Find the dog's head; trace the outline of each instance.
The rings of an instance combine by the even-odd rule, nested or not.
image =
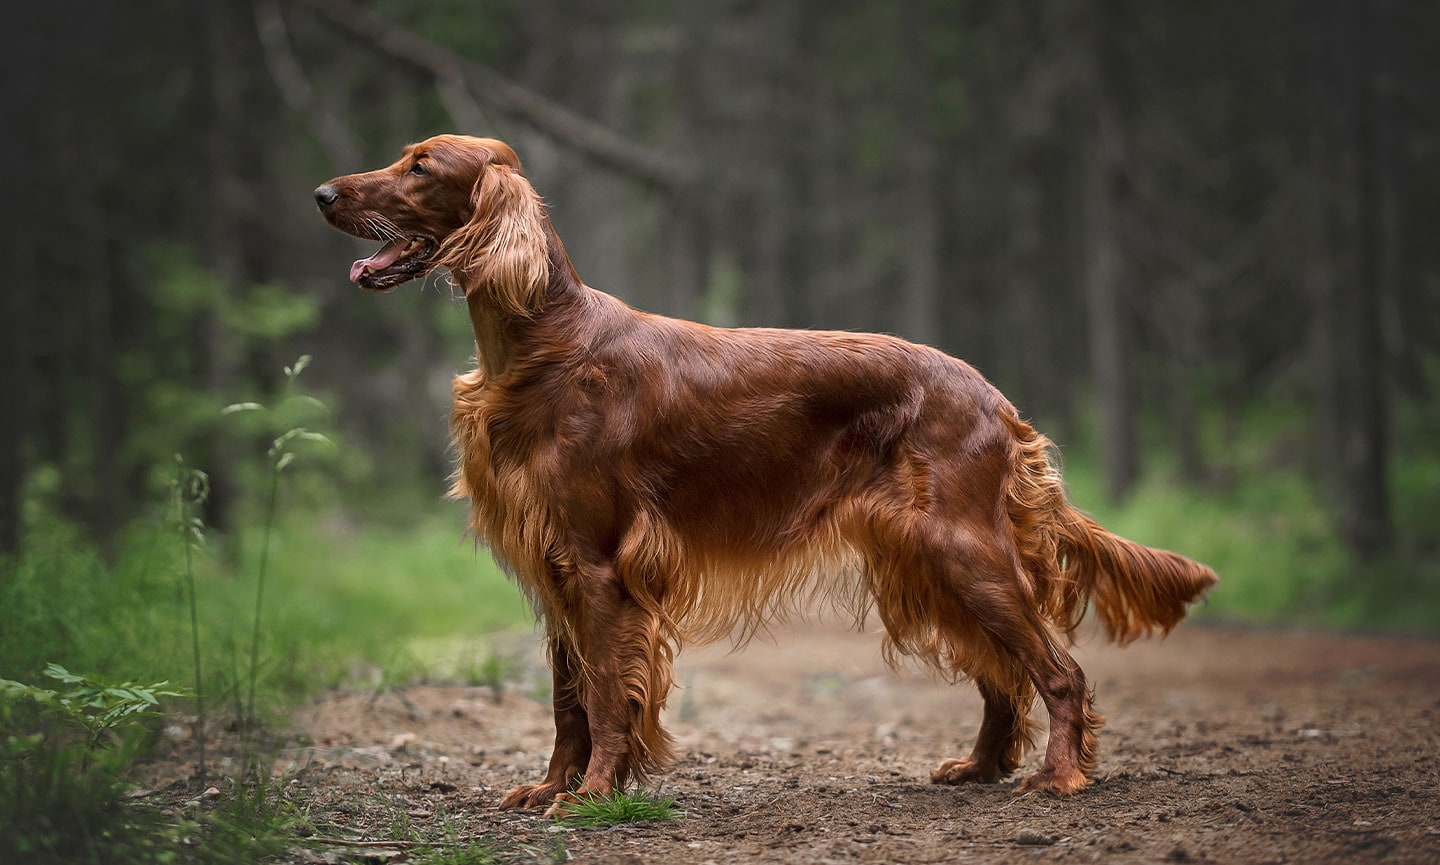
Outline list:
[[[441,134],[405,148],[397,161],[383,169],[335,178],[317,188],[313,194],[324,217],[335,228],[355,236],[384,242],[375,254],[352,263],[349,279],[363,288],[382,292],[410,280],[423,277],[439,266],[448,267],[467,293],[484,287],[506,306],[527,309],[545,286],[547,257],[542,202],[524,177],[518,157],[506,143],[493,139]]]

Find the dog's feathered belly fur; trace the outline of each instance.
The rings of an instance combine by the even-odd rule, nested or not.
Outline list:
[[[472,501],[472,528],[523,588],[551,631],[563,640],[585,602],[583,589],[563,578],[577,569],[570,539],[578,535],[608,558],[628,594],[648,616],[647,666],[624,683],[644,712],[641,772],[659,770],[670,752],[657,720],[670,687],[669,662],[680,645],[746,635],[808,602],[828,599],[861,620],[875,606],[885,626],[887,659],[902,654],[923,659],[954,679],[997,661],[980,628],[930,567],[928,551],[984,543],[947,515],[981,512],[989,524],[976,534],[1011,531],[1004,490],[1020,423],[1013,407],[969,365],[934,350],[879,335],[759,329],[723,330],[636,313],[598,292],[588,297],[588,345],[574,356],[551,357],[489,381],[479,370],[455,378],[452,424],[461,461],[451,495]],[[1027,582],[1022,591],[1032,601],[1053,588]],[[959,477],[942,470],[957,459],[975,468]],[[607,329],[593,326],[599,314],[614,321]],[[536,416],[534,405],[555,407]]]

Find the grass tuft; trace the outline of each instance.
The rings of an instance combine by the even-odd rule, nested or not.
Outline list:
[[[182,822],[178,828],[192,832],[191,839],[200,841],[199,850],[205,860],[217,862],[261,862],[278,855],[296,845],[299,839],[312,834],[314,830],[306,805],[295,798],[282,779],[255,778],[225,783],[214,805],[195,814],[191,820]]]
[[[513,860],[487,839],[482,838],[461,843],[420,854],[411,860],[416,865],[501,865]]]
[[[616,790],[606,794],[583,798],[577,803],[568,803],[565,816],[559,819],[566,825],[585,827],[600,827],[636,823],[673,820],[682,816],[683,812],[675,806],[675,799],[646,789],[639,789],[632,791]]]

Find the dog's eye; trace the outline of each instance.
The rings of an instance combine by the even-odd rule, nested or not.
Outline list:
[[[422,163],[418,161],[411,167],[409,174],[420,175],[424,175],[427,173]]]

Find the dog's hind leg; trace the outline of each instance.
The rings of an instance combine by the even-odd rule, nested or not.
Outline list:
[[[552,668],[554,717],[556,731],[554,748],[545,779],[539,784],[517,786],[506,794],[499,803],[501,808],[530,808],[548,805],[559,794],[565,792],[573,781],[584,772],[592,753],[588,715],[582,701],[580,671],[577,659],[565,639],[553,633],[549,639],[549,660]]]
[[[1030,599],[1023,596],[1019,588],[1018,577],[1006,582],[966,583],[965,601],[974,618],[981,624],[1002,656],[1010,658],[1024,670],[1044,703],[1049,717],[1049,736],[1041,770],[1021,781],[1018,792],[1045,792],[1057,795],[1070,795],[1086,787],[1097,763],[1096,732],[1104,721],[1093,709],[1091,696],[1084,673],[1049,626],[1042,619]]]
[[[1004,742],[1007,752],[1024,741],[1019,713],[1007,714],[1002,687],[989,694],[984,690],[997,684],[985,672],[993,668],[1022,671],[1046,706],[1050,721],[1046,755],[1039,771],[1021,781],[1019,792],[1041,791],[1064,796],[1085,788],[1096,765],[1096,731],[1104,720],[1094,712],[1085,675],[1059,638],[1041,616],[1009,537],[1002,530],[990,534],[973,528],[949,533],[943,555],[928,557],[928,562],[959,607],[958,624],[949,626],[955,642],[967,648],[986,699],[986,718],[976,750],[998,770],[1006,758],[994,756]],[[987,658],[974,654],[983,643],[965,630],[976,627],[984,631],[983,645],[992,653]],[[1022,695],[1029,691],[1024,685],[1010,689],[1009,695]],[[950,764],[948,772],[965,775],[961,764]],[[970,773],[991,768],[985,764]]]
[[[931,781],[937,784],[992,783],[1002,779],[1020,766],[1026,750],[1034,745],[1035,731],[1029,716],[1035,695],[1033,686],[1022,669],[1014,665],[978,674],[977,685],[984,702],[984,711],[981,725],[973,750],[967,759],[946,759],[932,772]]]
[[[1017,792],[1044,792],[1056,795],[1068,795],[1084,788],[1095,771],[1098,760],[1096,731],[1104,724],[1104,718],[1094,710],[1092,696],[1084,673],[1055,635],[1045,626],[1034,610],[1030,610],[1028,629],[1017,636],[1010,648],[1025,666],[1037,688],[1049,714],[1049,736],[1044,760],[1039,771],[1023,779]]]

